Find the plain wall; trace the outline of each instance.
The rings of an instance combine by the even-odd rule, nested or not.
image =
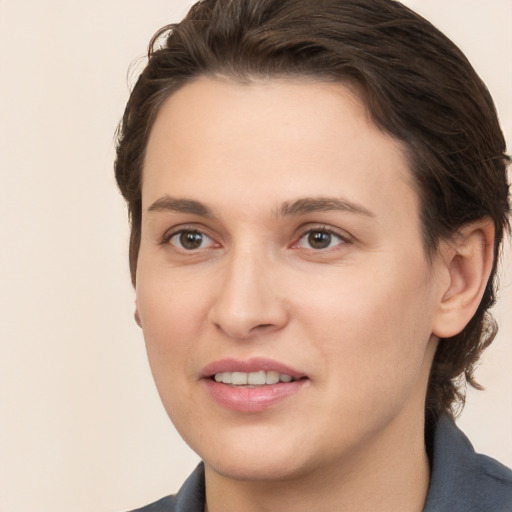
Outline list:
[[[133,297],[127,265],[127,227],[125,206],[116,189],[112,169],[114,132],[128,94],[127,68],[132,61],[143,56],[150,37],[160,26],[182,18],[190,3],[184,0],[128,0],[73,2],[66,0],[0,0],[0,512],[111,512],[132,509],[176,490],[198,461],[179,438],[164,413],[150,375],[141,333],[133,321]],[[404,2],[425,15],[462,47],[490,88],[500,112],[502,125],[511,146],[512,128],[512,3],[508,0],[411,0]],[[471,393],[460,423],[478,449],[512,466],[512,276],[509,263],[502,279],[501,303],[496,312],[503,330],[487,354],[478,375],[488,391]]]

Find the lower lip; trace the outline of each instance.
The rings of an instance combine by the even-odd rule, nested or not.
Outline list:
[[[282,383],[251,388],[230,386],[225,384],[219,383],[211,379],[206,379],[205,381],[211,395],[218,404],[228,409],[240,412],[249,413],[261,412],[275,405],[298,392],[305,384],[308,379],[302,379],[288,383]]]

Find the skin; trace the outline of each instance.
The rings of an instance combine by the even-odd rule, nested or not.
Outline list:
[[[203,77],[175,92],[160,109],[149,139],[144,166],[142,236],[137,270],[136,315],[144,332],[150,364],[164,406],[181,435],[205,462],[208,509],[212,512],[238,510],[357,510],[422,511],[430,474],[423,439],[424,402],[429,372],[439,335],[458,329],[446,304],[456,295],[454,272],[462,290],[465,271],[453,266],[453,246],[448,246],[428,263],[421,239],[418,196],[411,185],[408,164],[401,145],[373,125],[358,97],[342,85],[290,80],[255,81],[249,84]],[[270,408],[252,414],[226,409],[213,399],[200,373],[206,365],[224,358],[246,359],[263,357],[288,365],[308,377],[298,391]],[[192,233],[201,240],[198,248],[183,247],[181,234]],[[328,241],[326,247],[311,246],[311,233]],[[311,197],[321,211],[311,211],[299,201]],[[324,202],[327,197],[344,203]]]

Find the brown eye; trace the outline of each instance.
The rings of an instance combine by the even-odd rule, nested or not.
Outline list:
[[[313,250],[323,250],[330,249],[348,242],[347,239],[342,236],[327,229],[322,229],[313,229],[306,232],[298,241],[297,246],[303,248]]]
[[[315,249],[325,249],[329,247],[331,243],[332,239],[332,235],[330,233],[323,231],[313,231],[308,234],[307,238],[309,246]]]
[[[192,230],[184,230],[174,234],[169,240],[169,243],[173,245],[182,250],[191,251],[205,248],[209,246],[213,243],[212,239],[205,234],[201,232]]]
[[[179,237],[180,242],[183,248],[190,250],[199,248],[202,244],[203,238],[202,234],[198,232],[182,232]]]

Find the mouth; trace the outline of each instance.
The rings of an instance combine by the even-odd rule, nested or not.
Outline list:
[[[242,360],[226,359],[215,362],[206,366],[201,373],[201,377],[213,401],[224,408],[243,413],[253,413],[262,412],[283,403],[307,387],[310,378],[303,373],[281,363],[272,360],[261,358],[254,358],[249,360]]]
[[[216,373],[211,377],[215,382],[229,385],[234,387],[255,388],[283,383],[288,383],[299,380],[288,374],[272,370],[268,371],[260,370],[261,371],[247,372],[238,371],[230,372],[220,372]]]
[[[299,371],[287,365],[270,359],[256,357],[246,360],[224,359],[208,364],[201,372],[200,377],[213,380],[214,382],[235,386],[252,386],[256,387],[272,385],[283,383],[288,383],[308,378],[305,373]]]

